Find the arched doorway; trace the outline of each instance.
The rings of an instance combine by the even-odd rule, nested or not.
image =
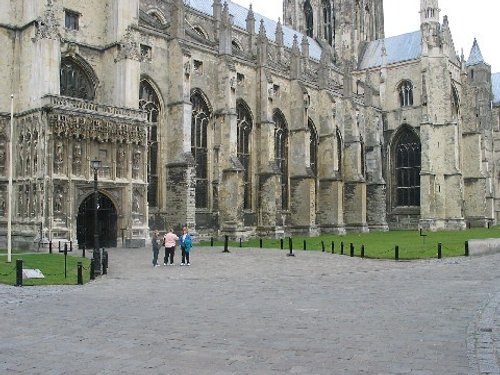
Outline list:
[[[103,247],[108,248],[117,246],[117,214],[116,209],[112,201],[105,195],[99,192],[98,202],[99,248]],[[77,238],[80,248],[84,243],[86,248],[93,248],[94,244],[94,215],[95,211],[94,204],[94,194],[92,193],[82,202],[79,208],[77,220]]]

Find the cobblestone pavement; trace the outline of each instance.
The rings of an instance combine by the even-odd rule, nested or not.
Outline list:
[[[150,249],[111,249],[109,274],[84,286],[54,287],[0,287],[0,374],[203,374],[212,375],[241,374],[326,374],[330,375],[357,374],[391,375],[396,374],[440,375],[499,374],[500,312],[500,254],[475,257],[409,262],[379,261],[315,252],[295,251],[296,257],[287,257],[285,251],[235,248],[227,255],[220,248],[195,248],[192,253],[192,267],[173,266],[152,268]]]

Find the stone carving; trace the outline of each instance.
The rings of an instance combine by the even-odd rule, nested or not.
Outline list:
[[[55,188],[54,195],[54,200],[53,209],[55,214],[59,214],[63,212],[64,205],[63,204],[63,188],[59,186]]]
[[[125,178],[126,176],[126,170],[127,166],[126,159],[126,153],[125,149],[123,145],[120,145],[117,150],[117,177],[120,178]]]
[[[64,155],[64,146],[62,142],[58,141],[55,146],[54,161],[54,172],[57,173],[62,173],[64,161],[63,157]]]
[[[56,15],[56,11],[52,0],[48,0],[46,8],[43,17],[38,17],[35,22],[35,35],[32,39],[34,42],[43,39],[48,39],[59,40],[60,38],[59,28],[60,24],[59,23]]]
[[[140,44],[137,39],[133,32],[129,28],[120,43],[117,56],[114,61],[117,62],[125,59],[129,59],[139,61],[141,61],[141,57]]]
[[[81,142],[77,140],[74,144],[73,149],[73,174],[78,175],[82,174],[81,173],[82,157],[82,151]]]
[[[137,146],[134,150],[132,164],[132,176],[134,179],[138,179],[140,176],[141,155],[141,152]]]
[[[5,173],[6,165],[6,149],[5,151],[6,145],[4,140],[1,140],[0,143],[0,173]]]

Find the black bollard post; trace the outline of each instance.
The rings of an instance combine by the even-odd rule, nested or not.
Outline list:
[[[284,242],[283,238],[280,238],[280,249],[283,250],[284,248]]]
[[[77,284],[79,285],[83,285],[83,269],[82,262],[80,261],[78,262],[77,263]]]
[[[350,257],[354,257],[354,244],[352,243],[350,243]]]
[[[361,245],[361,258],[364,258],[365,256],[365,246],[363,245]]]
[[[468,241],[465,241],[465,251],[464,256],[468,257],[469,255],[469,245]]]
[[[334,254],[335,248],[335,244],[333,240],[331,243],[331,253]]]
[[[69,251],[72,252],[73,251],[73,247],[71,239],[69,242]]]
[[[488,221],[487,226],[489,230],[491,227],[491,222]]]
[[[84,243],[82,250],[82,257],[85,258],[86,258],[86,248]]]
[[[58,244],[58,252],[61,253],[62,252],[61,249],[61,241],[59,241]]]
[[[211,247],[213,247],[214,241],[213,237],[211,237],[210,244]]]
[[[49,254],[52,254],[52,241],[49,241]]]
[[[64,270],[65,280],[67,277],[67,255],[68,251],[67,244],[66,242],[64,245]]]
[[[438,243],[438,251],[437,255],[438,259],[441,259],[442,257],[442,243]]]
[[[341,244],[340,255],[343,255],[344,253],[344,244],[342,240]]]
[[[224,248],[223,253],[228,253],[230,252],[228,248],[228,235],[225,235],[224,244]]]
[[[321,244],[322,252],[325,252],[325,245],[323,240],[322,239]]]
[[[94,258],[91,258],[90,269],[90,280],[94,280],[95,278],[95,271],[94,262],[95,262]]]
[[[23,286],[22,270],[23,264],[23,260],[21,259],[17,259],[16,262],[16,282],[15,286]]]
[[[399,260],[399,246],[396,245],[395,248],[395,260]]]
[[[303,249],[304,251],[308,249],[307,248],[306,240],[304,240],[303,243]]]
[[[296,256],[293,253],[293,244],[292,239],[293,238],[289,237],[289,254],[288,252],[287,256]]]
[[[239,246],[241,249],[242,245],[242,239],[240,236],[239,242]]]
[[[263,240],[261,237],[259,240],[259,244],[260,248],[263,248]]]

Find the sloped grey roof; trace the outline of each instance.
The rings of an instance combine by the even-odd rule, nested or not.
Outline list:
[[[471,66],[480,64],[484,64],[485,62],[480,49],[477,41],[475,37],[474,39],[473,46],[472,46],[469,57],[466,64],[467,66]]]
[[[248,9],[230,1],[227,1],[229,13],[233,16],[235,26],[245,30],[246,28],[246,20],[248,13]],[[255,33],[259,33],[261,19],[263,20],[268,40],[275,42],[275,34],[277,22],[259,14],[254,12],[255,20],[256,18]],[[213,16],[213,0],[185,0],[186,5],[194,9],[210,16]],[[282,26],[284,35],[284,46],[291,48],[293,44],[293,36],[297,34],[299,47],[303,37],[303,34],[287,26]],[[311,58],[318,60],[320,60],[322,50],[319,44],[312,38],[308,37],[309,45],[309,53]]]
[[[494,104],[500,104],[500,73],[494,73],[491,78],[492,82],[492,84],[493,100]]]
[[[359,65],[359,69],[366,69],[381,66],[382,64],[382,49],[385,44],[387,56],[386,61],[388,65],[405,61],[417,59],[421,57],[421,30],[409,33],[383,39],[376,40],[368,43],[365,50]]]

